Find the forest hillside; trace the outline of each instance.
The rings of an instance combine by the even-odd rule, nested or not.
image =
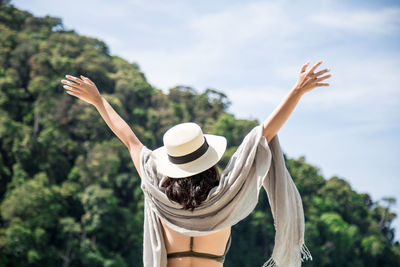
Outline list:
[[[200,91],[186,85],[176,86],[165,93],[151,85],[137,63],[110,54],[107,44],[100,40],[65,29],[61,19],[53,17],[36,17],[25,11],[19,10],[7,1],[0,0],[0,266],[142,266],[143,196],[139,179],[127,149],[108,127],[94,107],[64,92],[60,80],[67,74],[89,76],[97,85],[101,93],[132,128],[143,144],[152,149],[162,145],[162,135],[169,127],[180,122],[193,121],[201,125],[204,132],[225,135],[228,140],[228,148],[219,167],[223,168],[247,132],[261,122],[239,119],[227,111],[230,104],[229,98],[220,91],[210,88]],[[396,215],[390,208],[396,199],[390,197],[375,201],[367,194],[355,192],[344,177],[323,177],[318,169],[307,162],[305,157],[289,158],[284,155],[287,166],[302,196],[306,222],[305,241],[313,256],[313,261],[306,261],[302,266],[400,266],[400,244],[394,241],[394,230],[391,224]],[[261,266],[271,254],[274,242],[274,227],[265,192],[261,192],[259,202],[252,214],[232,228],[232,246],[228,253],[225,266]]]

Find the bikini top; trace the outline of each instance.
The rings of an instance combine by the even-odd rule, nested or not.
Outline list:
[[[176,252],[167,254],[167,258],[187,257],[198,257],[212,259],[222,263],[224,263],[225,257],[230,247],[231,243],[231,237],[230,235],[223,255],[217,255],[193,251],[193,237],[190,237],[190,250],[188,251]]]

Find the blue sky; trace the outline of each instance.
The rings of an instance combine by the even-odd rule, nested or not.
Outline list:
[[[19,8],[29,11],[38,16],[50,15],[62,18],[67,29],[74,29],[77,33],[98,38],[106,42],[111,52],[139,65],[152,85],[167,92],[169,88],[178,85],[192,86],[200,92],[208,88],[214,88],[227,94],[232,103],[230,110],[238,118],[255,118],[262,122],[275,109],[294,85],[300,66],[308,60],[313,64],[319,59],[323,60],[322,68],[329,67],[331,71],[330,87],[317,88],[305,94],[286,123],[278,133],[283,151],[290,157],[306,156],[306,161],[318,167],[326,179],[336,175],[347,180],[357,192],[368,192],[376,200],[386,196],[397,197],[397,203],[394,209],[400,217],[400,3],[396,1],[331,1],[327,0],[295,1],[134,1],[122,0],[116,1],[94,0],[80,1],[20,0],[11,2]],[[396,239],[399,240],[400,221],[397,217],[394,223],[396,230]]]

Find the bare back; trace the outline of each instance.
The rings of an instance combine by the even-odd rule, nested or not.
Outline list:
[[[226,246],[231,233],[231,226],[215,233],[204,236],[196,236],[193,240],[193,251],[213,254],[218,255],[224,255]],[[190,247],[190,237],[183,235],[172,230],[162,222],[166,249],[168,253],[188,251]],[[168,258],[168,267],[222,267],[223,264],[212,259],[193,257],[181,257],[177,258]]]

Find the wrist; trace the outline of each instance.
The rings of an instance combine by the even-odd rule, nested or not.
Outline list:
[[[92,104],[97,108],[101,105],[103,101],[103,98],[100,94],[93,102]]]
[[[299,88],[300,87],[294,86],[291,91],[291,93],[295,95],[302,96],[304,93],[304,91]]]

